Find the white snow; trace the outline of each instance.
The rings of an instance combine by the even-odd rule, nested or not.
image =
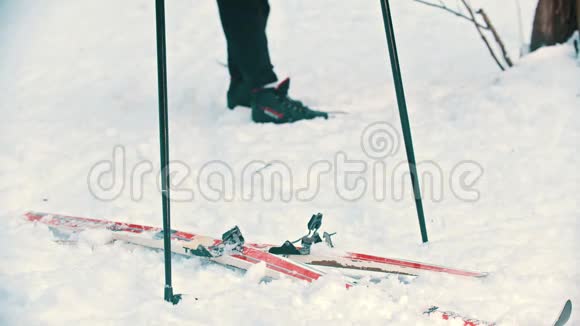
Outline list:
[[[421,311],[432,304],[504,325],[548,325],[567,298],[580,302],[578,197],[580,154],[580,84],[579,63],[570,44],[545,48],[521,59],[513,69],[500,73],[471,25],[447,13],[409,1],[391,1],[416,153],[420,170],[443,175],[424,195],[430,241],[422,246],[407,176],[403,143],[386,160],[386,182],[373,172],[374,159],[361,150],[362,131],[374,122],[387,122],[401,133],[378,1],[272,0],[268,33],[273,61],[280,78],[287,72],[292,78],[291,94],[313,107],[350,113],[328,121],[309,121],[281,126],[252,124],[248,109],[226,110],[227,70],[218,64],[225,61],[225,43],[214,1],[172,1],[167,3],[168,63],[171,158],[180,162],[173,167],[183,181],[173,193],[172,228],[218,236],[233,225],[239,225],[247,241],[275,243],[302,236],[309,216],[319,211],[325,214],[323,230],[338,232],[334,239],[338,248],[490,272],[485,280],[462,279],[437,275],[419,278],[408,284],[394,277],[348,290],[333,276],[310,285],[288,280],[259,283],[260,265],[246,275],[194,259],[174,258],[174,285],[176,292],[187,294],[177,307],[163,302],[163,254],[121,243],[108,244],[104,234],[90,233],[76,246],[58,245],[47,228],[26,223],[19,217],[28,210],[97,217],[160,226],[162,206],[156,184],[159,169],[154,1],[85,0],[50,2],[0,1],[0,149],[0,325],[233,325],[308,324],[433,325],[438,323],[421,315]],[[515,60],[520,49],[515,1],[472,1],[486,9]],[[245,197],[253,172],[270,163],[264,173],[283,172],[281,161],[292,170],[283,187],[275,188],[272,200]],[[365,161],[366,194],[356,200],[354,177],[345,185],[333,177],[341,159]],[[227,171],[212,160],[224,161],[232,169],[234,187],[220,200],[211,200],[222,182],[208,172]],[[117,154],[125,157],[125,173],[90,180],[91,167],[104,173],[117,145]],[[326,161],[332,172],[320,175],[319,192],[297,192],[309,183],[309,169],[316,161]],[[525,36],[528,40],[536,0],[521,1]],[[97,195],[116,197],[104,202],[91,193],[87,179],[113,188]],[[580,323],[580,310],[574,308],[571,325]],[[384,187],[384,201],[373,198]]]

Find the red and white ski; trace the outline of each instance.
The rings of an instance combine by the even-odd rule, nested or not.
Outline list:
[[[433,306],[422,313],[430,317],[434,317],[437,319],[441,319],[445,320],[462,322],[464,326],[497,326],[497,324],[493,322],[489,322],[481,320],[471,318],[463,316],[455,312],[451,311],[445,311],[436,306]]]
[[[497,326],[498,324],[494,322],[488,322],[463,316],[455,312],[451,311],[446,311],[439,308],[440,307],[433,306],[424,312],[425,315],[436,318],[437,319],[441,319],[453,321],[457,321],[464,326]],[[571,300],[567,300],[564,305],[562,309],[553,323],[544,325],[563,326],[570,320],[572,309],[572,305]],[[539,325],[542,325],[542,323],[535,323]]]
[[[292,260],[301,262],[306,264],[339,268],[395,274],[415,276],[418,276],[430,273],[441,273],[455,276],[474,277],[485,277],[488,273],[477,272],[412,261],[353,252],[341,252],[333,248],[333,244],[331,238],[334,234],[324,233],[322,238],[318,233],[322,223],[322,214],[318,213],[313,215],[307,224],[308,234],[293,242],[287,241],[280,247],[269,245],[255,245],[267,250],[271,253],[277,254],[292,258]],[[326,250],[310,251],[312,245],[320,242],[326,242],[327,246]],[[300,241],[301,247],[293,246]]]
[[[178,231],[174,231],[172,235],[171,251],[177,254],[189,256],[204,256],[217,263],[246,270],[255,264],[262,262],[266,264],[266,277],[277,279],[285,276],[309,282],[313,281],[321,277],[325,273],[314,268],[243,244],[230,246],[219,239]],[[97,219],[67,216],[55,214],[29,212],[24,215],[29,221],[42,223],[60,231],[75,233],[90,229],[96,229],[111,230],[112,239],[156,249],[163,249],[162,229],[154,227],[135,224],[109,221]],[[213,253],[212,250],[219,251],[225,251],[225,254]],[[352,285],[347,281],[347,286]]]

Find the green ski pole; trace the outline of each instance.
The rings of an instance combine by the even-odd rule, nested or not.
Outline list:
[[[160,146],[161,175],[162,195],[163,223],[164,249],[165,277],[164,300],[176,304],[181,300],[181,294],[174,295],[172,285],[171,257],[170,218],[170,195],[169,186],[170,182],[169,159],[168,111],[167,94],[166,50],[165,33],[165,23],[164,0],[156,0],[156,31],[157,53],[158,88],[159,106],[159,124]]]
[[[418,177],[410,127],[407,109],[399,63],[390,9],[389,0],[380,0],[382,11],[391,66],[395,87],[399,112],[403,133],[407,158],[408,162],[416,207],[420,228],[422,241],[425,243],[428,242],[428,238],[423,209],[421,196],[421,192]]]

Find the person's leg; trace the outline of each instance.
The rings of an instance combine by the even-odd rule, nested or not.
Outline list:
[[[229,46],[228,49],[228,61],[227,59],[228,64],[228,68],[230,76],[231,81],[234,83],[242,82],[243,78],[241,72],[238,67],[236,62],[233,60],[233,56],[232,51]]]
[[[227,94],[228,106],[231,110],[238,105],[252,107],[252,120],[256,122],[288,123],[306,119],[323,118],[328,118],[328,113],[312,110],[303,104],[288,97],[289,79],[287,79],[274,88],[266,85],[278,81],[270,60],[266,35],[266,26],[270,8],[267,0],[217,0],[223,29],[226,36],[228,51],[228,62],[231,79],[230,86]]]
[[[233,82],[241,81],[253,88],[259,87],[269,83],[275,82],[277,78],[273,70],[269,55],[266,33],[266,27],[269,11],[269,5],[267,0],[217,0],[222,26],[226,37],[228,49],[228,62],[230,74]]]

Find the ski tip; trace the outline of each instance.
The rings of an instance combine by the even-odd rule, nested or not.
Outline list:
[[[570,299],[568,299],[565,304],[560,314],[557,319],[553,325],[556,326],[562,326],[566,324],[569,320],[571,316],[572,310],[572,303]]]

